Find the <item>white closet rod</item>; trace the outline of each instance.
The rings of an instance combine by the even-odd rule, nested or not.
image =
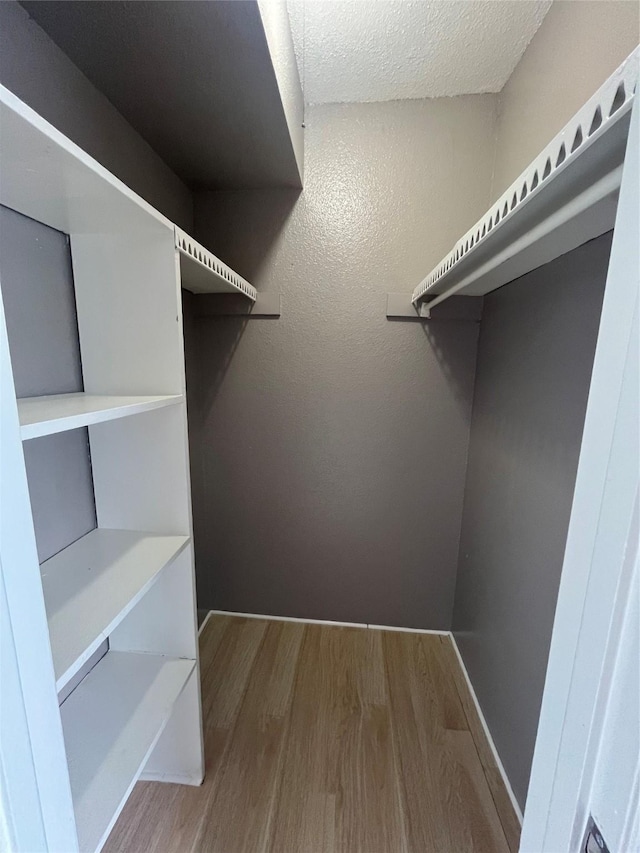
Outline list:
[[[601,208],[600,203],[612,200],[615,207],[622,174],[622,165],[620,165],[552,214],[491,258],[445,292],[431,300],[424,306],[430,310],[452,296],[466,289],[482,276],[488,275],[499,268],[514,256],[526,251],[552,235],[560,240],[561,229],[590,211],[594,221],[603,224],[595,226],[594,230],[604,233],[608,228],[610,220],[609,207]],[[576,247],[567,242],[565,251]],[[548,261],[542,259],[536,266]],[[551,252],[552,256],[564,252]]]

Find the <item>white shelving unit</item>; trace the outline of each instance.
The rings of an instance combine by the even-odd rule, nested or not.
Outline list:
[[[255,300],[254,288],[182,232],[4,88],[0,86],[0,204],[69,235],[84,389],[82,393],[16,399],[3,306],[0,300],[0,593],[2,645],[0,739],[0,798],[20,792],[8,810],[20,850],[96,853],[102,846],[138,777],[196,785],[202,783],[204,768],[192,538],[181,285],[199,292],[238,292]],[[79,427],[88,428],[97,528],[39,566],[22,443]]]
[[[162,572],[189,543],[187,536],[164,536],[127,530],[95,529],[40,565],[57,691],[61,690],[138,602]]]
[[[400,294],[388,294],[387,317],[429,317],[432,309],[452,296],[479,296],[490,292],[596,237],[614,227],[631,112],[637,89],[640,49],[636,49],[479,220],[458,240],[453,248],[415,288],[410,298]]]
[[[172,659],[157,655],[109,652],[61,706],[62,724],[67,750],[71,791],[77,821],[80,850],[93,850],[101,848],[142,769],[168,721],[175,703],[195,666],[195,661]]]
[[[184,399],[181,395],[150,396],[144,397],[124,397],[93,395],[82,392],[17,399],[22,439],[26,440],[128,416],[179,403]]]

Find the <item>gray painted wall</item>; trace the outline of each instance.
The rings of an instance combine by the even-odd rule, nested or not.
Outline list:
[[[25,397],[82,391],[83,386],[70,249],[68,236],[0,205],[0,273],[2,277],[2,293],[8,328],[11,359],[17,396]]]
[[[0,82],[170,219],[189,231],[192,227],[192,200],[190,191],[113,106],[14,0],[0,0]]]
[[[569,518],[611,242],[610,234],[589,243],[485,297],[479,347],[453,627],[462,655],[498,750],[518,800],[524,807],[534,746]]]
[[[613,72],[638,44],[640,33],[640,4],[623,0],[590,0],[586,2],[571,0],[555,0],[544,20],[499,96],[500,107],[496,132],[496,152],[493,197],[498,198]]]
[[[306,117],[305,192],[275,191],[197,194],[196,236],[261,289],[282,291],[283,315],[277,320],[195,317],[196,378],[188,386],[193,468],[195,542],[199,606],[285,615],[436,628],[450,627],[458,549],[477,335],[474,323],[392,323],[385,319],[386,292],[409,290],[488,205],[495,100],[491,95],[456,99],[310,107]]]
[[[82,428],[24,442],[24,453],[39,561],[43,562],[97,526],[89,445],[87,428]]]
[[[19,397],[83,391],[75,302],[69,245],[67,236],[0,205],[0,276],[16,392]],[[39,559],[43,561],[94,528],[96,524],[95,507],[87,429],[80,429],[24,442],[24,451]]]

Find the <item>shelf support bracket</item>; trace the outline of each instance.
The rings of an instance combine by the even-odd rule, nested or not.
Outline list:
[[[477,321],[481,320],[483,298],[479,296],[462,296],[450,299],[433,313],[433,302],[439,302],[439,300],[424,301],[419,299],[414,302],[410,293],[388,293],[386,314],[387,320],[418,321],[432,320],[437,321]]]
[[[276,318],[281,316],[281,295],[279,291],[257,292],[255,301],[249,301],[244,295],[223,293],[219,294],[193,294],[193,300],[196,316],[202,317],[211,316],[236,316],[249,318]]]
[[[419,320],[427,316],[422,313],[422,306],[414,304],[410,293],[387,293],[387,306],[386,313],[387,319],[406,319]]]

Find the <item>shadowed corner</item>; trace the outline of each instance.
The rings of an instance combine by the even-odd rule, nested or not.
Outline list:
[[[214,405],[249,321],[255,323],[279,319],[274,316],[251,316],[252,305],[248,299],[236,294],[195,294],[183,291],[183,314],[191,477],[195,534],[206,529],[207,519],[202,445],[204,425],[208,414]],[[269,284],[264,273],[270,255],[301,195],[301,189],[277,188],[195,192],[194,205],[197,239],[263,293],[269,293]],[[274,281],[272,291],[280,288],[279,281]]]
[[[470,424],[471,416],[471,403],[473,396],[473,387],[469,387],[469,349],[461,346],[461,326],[474,330],[473,336],[468,336],[469,345],[473,348],[472,358],[475,365],[484,301],[483,297],[460,297],[454,296],[432,309],[432,318],[389,317],[389,321],[403,323],[419,323],[426,338],[457,403],[463,408],[465,418]]]
[[[451,389],[457,404],[462,407],[466,421],[470,424],[471,420],[473,395],[473,383],[469,386],[469,358],[472,357],[474,376],[483,304],[483,297],[453,297],[433,309],[431,318],[422,322],[422,329],[429,343],[444,376]],[[461,348],[461,326],[466,326],[468,331],[473,330],[473,334],[469,336],[469,345],[474,349],[471,355],[467,347]]]
[[[261,292],[271,289],[262,274],[268,258],[301,194],[301,189],[274,187],[261,189],[200,191],[196,193],[194,208],[198,239]],[[185,315],[185,343],[189,401],[196,417],[200,420],[214,403],[249,320],[259,323],[274,317],[251,317],[252,308],[248,300],[233,294],[188,294],[189,321]],[[199,383],[195,368],[196,364],[206,365],[206,382]]]
[[[269,283],[264,281],[262,273],[268,258],[301,194],[301,189],[267,188],[226,191],[201,191],[196,194],[194,210],[199,239],[261,292],[269,290]],[[249,320],[259,322],[277,317],[252,316],[252,306],[246,298],[233,294],[187,294],[185,298],[185,344],[189,403],[199,421],[209,411],[217,396]],[[199,382],[195,364],[206,365],[206,381]]]

